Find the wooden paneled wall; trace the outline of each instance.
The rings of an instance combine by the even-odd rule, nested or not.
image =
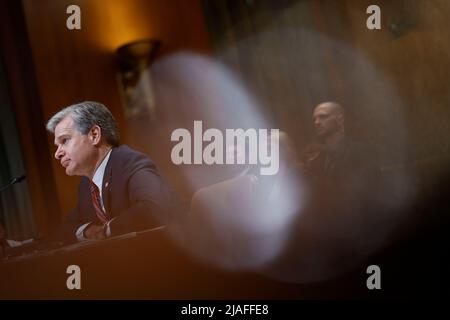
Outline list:
[[[22,0],[24,19],[29,40],[28,46],[24,48],[33,64],[26,69],[32,72],[28,80],[13,70],[21,70],[21,59],[13,56],[21,50],[8,50],[11,76],[16,84],[29,81],[27,97],[14,96],[24,110],[33,110],[29,117],[23,110],[20,120],[39,121],[39,125],[21,124],[22,135],[28,135],[28,140],[23,140],[25,157],[37,176],[39,167],[52,166],[44,173],[55,185],[55,201],[61,204],[60,215],[64,215],[75,204],[78,179],[67,177],[56,161],[52,160],[54,150],[51,136],[43,131],[44,121],[63,106],[87,99],[101,101],[110,107],[118,121],[123,133],[127,131],[116,80],[115,49],[122,44],[141,38],[157,38],[162,41],[160,57],[179,50],[191,50],[210,54],[208,28],[215,45],[215,55],[240,74],[249,88],[262,102],[262,112],[272,117],[274,126],[289,132],[299,149],[312,138],[310,119],[312,109],[318,102],[328,99],[339,100],[348,108],[350,131],[378,147],[385,165],[449,154],[450,145],[450,91],[447,84],[450,74],[450,30],[448,23],[450,4],[447,0],[377,0],[382,12],[382,30],[371,31],[366,28],[366,8],[373,3],[368,0],[300,0],[266,1],[202,1],[207,11],[204,17],[201,0],[174,0],[170,1],[148,0],[39,0]],[[66,7],[76,3],[81,9],[82,30],[69,31],[66,27]],[[37,187],[32,193],[40,199],[41,209],[48,200]],[[405,20],[407,25],[398,33],[392,32],[392,24],[404,25]],[[46,219],[41,219],[40,225],[47,224]],[[33,144],[32,136],[40,142]]]
[[[367,7],[375,3],[368,0],[346,0],[340,1],[320,0],[245,1],[239,2],[220,0],[213,2],[204,1],[210,16],[206,18],[213,33],[216,54],[244,78],[249,88],[262,102],[264,111],[272,116],[274,125],[283,128],[292,136],[299,148],[312,139],[311,120],[312,110],[317,103],[330,99],[339,101],[346,107],[349,117],[347,125],[351,134],[358,136],[379,148],[383,164],[411,162],[429,157],[447,155],[450,151],[450,97],[448,83],[450,72],[450,29],[447,21],[450,14],[450,2],[443,0],[430,1],[422,0],[382,0],[375,2],[381,9],[381,30],[370,30],[366,27]],[[399,26],[398,32],[394,32],[394,26]]]
[[[198,0],[181,1],[137,0],[64,0],[60,1],[44,0],[40,1],[22,0],[22,21],[14,22],[24,29],[25,36],[21,41],[32,64],[29,69],[29,79],[17,78],[17,72],[23,62],[20,58],[9,57],[9,68],[16,84],[29,82],[28,86],[35,86],[28,91],[23,90],[24,94],[34,98],[27,98],[27,108],[33,112],[21,114],[18,121],[25,120],[35,123],[28,134],[30,142],[23,140],[25,157],[37,168],[31,170],[38,175],[39,169],[47,166],[50,170],[40,173],[46,175],[36,185],[46,180],[54,186],[55,190],[49,193],[53,199],[47,199],[41,194],[43,190],[32,190],[39,203],[52,202],[60,205],[53,209],[58,213],[51,217],[42,203],[42,209],[37,212],[40,230],[45,230],[49,224],[49,219],[56,223],[75,205],[79,178],[75,177],[67,177],[59,164],[53,157],[55,151],[52,135],[45,132],[45,122],[62,107],[86,100],[100,101],[109,107],[119,123],[124,143],[127,143],[127,130],[124,119],[124,111],[120,97],[116,75],[117,70],[115,51],[119,46],[134,40],[145,38],[155,38],[161,40],[160,57],[179,50],[190,50],[205,53],[209,53],[209,38],[204,24],[202,8]],[[65,8],[74,4],[81,8],[81,30],[67,30],[66,25],[67,14]],[[19,130],[28,131],[27,126],[23,125]],[[35,137],[36,143],[31,142],[31,137]],[[34,178],[32,174],[29,178],[32,183]],[[31,115],[38,112],[39,117]]]

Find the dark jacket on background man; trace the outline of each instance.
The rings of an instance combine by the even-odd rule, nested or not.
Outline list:
[[[178,199],[174,191],[165,180],[153,162],[147,156],[132,149],[125,145],[113,148],[105,170],[102,186],[102,198],[107,215],[114,220],[110,222],[111,236],[147,229],[163,225],[170,219],[172,214],[178,209]],[[61,230],[61,239],[65,242],[76,242],[76,230],[85,223],[98,221],[92,203],[90,189],[90,182],[88,178],[82,177],[79,187],[77,205],[68,216]]]

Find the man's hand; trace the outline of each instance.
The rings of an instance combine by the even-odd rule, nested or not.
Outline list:
[[[94,224],[90,224],[84,231],[84,237],[88,239],[95,240],[102,240],[106,238],[105,231],[103,226]]]

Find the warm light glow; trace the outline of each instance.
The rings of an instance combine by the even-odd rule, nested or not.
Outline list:
[[[141,6],[135,4],[136,1],[110,0],[106,6],[103,0],[94,0],[92,3],[92,13],[87,13],[95,16],[89,18],[89,23],[96,24],[90,28],[92,42],[95,41],[96,45],[102,47],[104,50],[114,52],[120,45],[144,38],[152,38],[154,29],[153,22],[150,10],[142,10]]]

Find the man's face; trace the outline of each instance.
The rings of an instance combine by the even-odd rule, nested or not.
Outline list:
[[[90,137],[90,132],[86,135],[81,134],[76,128],[71,116],[66,116],[55,128],[55,138],[54,142],[57,147],[55,154],[55,158],[59,160],[61,164],[65,169],[67,175],[72,175],[89,176],[92,172],[96,163],[95,152],[95,148]]]
[[[332,105],[328,104],[321,104],[316,107],[313,114],[313,118],[314,126],[316,133],[319,137],[324,137],[330,135],[334,133],[340,129],[343,123],[343,115],[336,110]]]

